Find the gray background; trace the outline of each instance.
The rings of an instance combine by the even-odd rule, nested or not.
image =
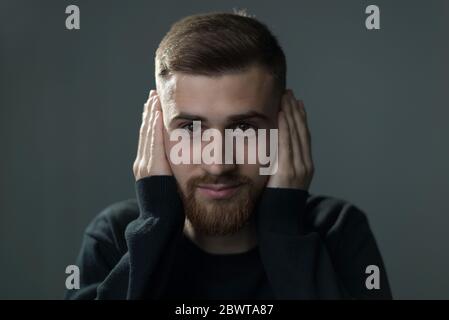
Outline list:
[[[305,102],[313,138],[313,153],[317,171],[310,191],[343,198],[362,208],[368,216],[384,258],[395,299],[449,299],[449,205],[448,138],[449,100],[449,1],[223,1],[31,1],[2,0],[0,4],[0,149],[1,155],[0,192],[0,298],[59,299],[63,296],[66,266],[75,262],[84,228],[99,211],[112,202],[134,197],[134,179],[131,167],[135,156],[143,103],[154,84],[153,53],[171,23],[189,14],[245,7],[268,25],[279,39],[288,58],[288,84]],[[364,8],[370,4],[377,4],[381,10],[381,31],[366,31]],[[70,4],[78,4],[81,11],[81,31],[65,30],[65,7]]]

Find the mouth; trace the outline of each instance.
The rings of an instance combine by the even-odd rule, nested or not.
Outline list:
[[[211,199],[227,199],[232,197],[238,190],[242,185],[241,183],[237,184],[201,184],[197,186],[197,189],[200,194],[201,195],[206,198]]]

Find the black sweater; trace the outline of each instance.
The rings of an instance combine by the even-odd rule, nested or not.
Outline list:
[[[243,299],[262,299],[266,300],[275,298],[271,285],[264,270],[259,251],[257,246],[247,252],[232,254],[212,254],[204,251],[196,245],[184,235],[179,242],[177,253],[170,271],[169,279],[164,294],[160,297],[163,299],[175,299],[182,300],[187,299]]]
[[[135,183],[137,199],[131,199],[113,204],[102,211],[86,229],[80,253],[77,260],[81,278],[80,289],[66,291],[66,299],[149,299],[178,298],[265,298],[288,299],[392,299],[391,292],[382,258],[364,213],[350,203],[331,197],[311,195],[308,191],[294,189],[270,188],[265,189],[256,208],[258,246],[246,253],[234,255],[212,255],[202,251],[183,235],[184,215],[174,176],[154,176],[140,179]],[[376,265],[380,270],[380,289],[367,289],[365,282],[369,274],[365,272],[368,265]],[[208,274],[203,270],[211,270],[212,265],[216,268],[215,272]],[[221,281],[213,274],[221,274]],[[180,269],[185,273],[181,277]],[[251,274],[247,270],[255,270]]]

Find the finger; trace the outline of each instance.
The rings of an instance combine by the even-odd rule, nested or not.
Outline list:
[[[161,117],[162,115],[162,110],[161,105],[160,98],[156,93],[155,98],[156,100],[154,106],[156,109],[156,111],[160,111],[161,113]]]
[[[286,170],[289,166],[290,160],[289,150],[290,146],[290,140],[289,142],[290,137],[288,125],[287,120],[285,115],[285,111],[281,110],[278,114],[278,126],[279,130],[278,139],[278,171],[282,170]]]
[[[137,159],[141,159],[143,155],[147,132],[149,119],[149,104],[150,104],[149,100],[147,100],[144,105],[142,116],[142,121],[139,132],[139,138],[137,154]]]
[[[154,115],[154,119],[152,137],[152,142],[151,144],[153,149],[152,150],[154,156],[158,157],[160,156],[165,157],[165,153],[163,135],[163,120],[161,108],[159,99],[156,97],[154,104],[155,111]]]
[[[301,100],[296,100],[296,109],[294,113],[295,115],[295,121],[297,125],[300,137],[301,148],[303,152],[304,163],[305,163],[307,169],[313,170],[312,148],[310,131],[308,127],[306,114],[303,101]]]
[[[304,165],[303,152],[301,148],[301,144],[297,124],[295,120],[295,112],[296,106],[294,97],[292,92],[289,91],[288,101],[289,119],[289,125],[291,134],[292,154],[292,165],[294,168],[296,173],[299,173],[304,170]]]
[[[149,117],[147,122],[146,123],[146,127],[144,132],[145,140],[143,147],[143,150],[141,160],[144,164],[148,163],[149,158],[150,154],[150,148],[151,138],[153,127],[154,116],[156,109],[154,106],[156,96],[152,96],[149,100],[148,105],[148,109]]]
[[[164,175],[169,174],[170,170],[167,159],[165,153],[163,134],[164,127],[163,120],[163,115],[161,110],[160,103],[159,99],[157,99],[154,106],[155,110],[155,114],[153,122],[153,128],[151,142],[151,158],[149,164],[151,167],[151,171],[156,175]]]
[[[149,95],[148,99],[149,97],[149,99],[156,95],[157,93],[157,91],[152,89],[153,90],[150,90]]]
[[[139,135],[139,139],[137,157],[138,159],[141,158],[143,153],[144,149],[146,134],[147,128],[148,130],[149,118],[150,114],[149,114],[151,98],[156,94],[156,90],[150,90],[149,96],[147,100],[144,104],[144,106],[142,116],[142,122],[140,128]]]
[[[283,100],[282,109],[286,124],[286,128],[285,141],[289,143],[286,149],[288,157],[288,161],[289,161],[287,165],[290,167],[290,165],[292,162],[293,157],[292,153],[293,153],[291,144],[291,140],[292,136],[294,133],[293,128],[290,123],[291,119],[290,108],[288,98],[289,100],[289,95],[287,92],[283,98]]]

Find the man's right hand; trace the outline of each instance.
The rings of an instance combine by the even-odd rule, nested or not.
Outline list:
[[[151,90],[148,101],[144,104],[144,109],[140,131],[137,156],[133,165],[133,170],[136,181],[142,178],[150,176],[173,175],[169,164],[166,158],[164,145],[163,132],[164,127],[163,122],[162,111],[159,97],[156,90]]]

